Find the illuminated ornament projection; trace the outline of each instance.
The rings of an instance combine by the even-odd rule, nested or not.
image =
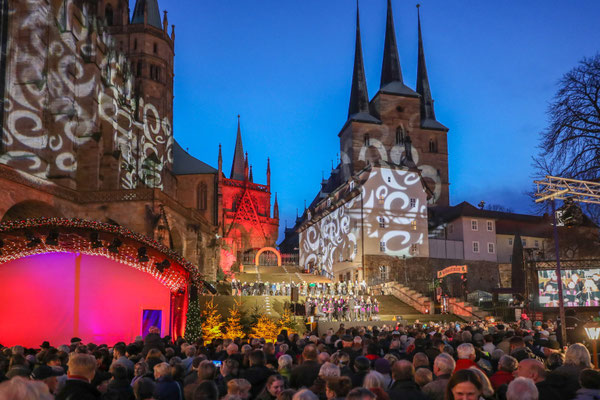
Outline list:
[[[33,176],[44,179],[52,176],[73,177],[78,169],[78,149],[93,141],[101,141],[119,160],[119,186],[124,189],[133,189],[141,185],[163,189],[163,172],[173,162],[172,155],[173,140],[171,123],[168,117],[160,115],[155,106],[133,96],[133,78],[129,61],[124,55],[116,50],[115,41],[96,17],[89,12],[86,3],[82,10],[64,5],[55,9],[48,2],[39,0],[18,1],[19,15],[19,34],[28,38],[28,44],[10,52],[7,64],[7,86],[5,102],[6,122],[2,138],[3,153],[0,157],[0,163],[23,169]]]
[[[59,218],[38,218],[0,223],[0,239],[3,244],[0,256],[0,264],[36,254],[57,253],[77,253],[104,257],[135,268],[151,275],[173,292],[185,291],[190,280],[198,282],[203,278],[197,268],[174,251],[147,237],[118,226],[88,220]]]
[[[425,221],[427,216],[427,208],[424,191],[419,174],[413,171],[378,168],[372,168],[367,179],[360,188],[361,193],[324,216],[300,233],[300,264],[305,267],[322,267],[327,274],[332,275],[334,264],[341,262],[352,262],[356,259],[359,239],[361,235],[361,195],[362,197],[362,223],[365,241],[371,240],[379,243],[387,256],[415,256],[414,245],[424,245],[425,233],[416,229],[418,221]]]

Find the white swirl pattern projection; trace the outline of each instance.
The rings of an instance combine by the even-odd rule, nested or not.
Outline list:
[[[9,42],[5,104],[5,125],[3,129],[1,163],[7,164],[41,178],[58,177],[75,177],[78,166],[78,150],[92,141],[102,139],[103,153],[114,153],[120,164],[119,186],[124,189],[133,189],[141,182],[152,187],[163,188],[162,172],[172,161],[173,138],[169,118],[160,116],[155,106],[142,100],[137,105],[132,93],[133,81],[128,61],[124,55],[116,51],[114,40],[107,32],[102,22],[84,8],[80,10],[68,0],[57,10],[44,0],[18,0],[11,3],[11,34],[16,32],[14,40]],[[137,121],[134,116],[139,107],[142,121]]]
[[[423,249],[427,249],[427,210],[426,197],[419,174],[412,171],[381,168],[372,168],[366,181],[361,188],[364,225],[365,254],[383,254],[391,256],[412,256],[417,255],[410,250],[412,245],[417,245]],[[322,267],[325,273],[332,276],[335,263],[361,261],[356,259],[361,246],[361,194],[336,209],[300,233],[300,264],[304,266]]]

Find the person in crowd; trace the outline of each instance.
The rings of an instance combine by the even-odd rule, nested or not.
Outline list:
[[[371,391],[365,388],[359,387],[352,389],[348,394],[346,398],[346,400],[376,400],[377,398],[375,394]]]
[[[57,377],[63,375],[62,369],[55,369],[47,365],[41,365],[34,369],[31,375],[31,379],[36,380],[43,382],[47,386],[50,393],[55,394],[58,386],[58,382]]]
[[[560,376],[566,378],[566,388],[564,394],[570,398],[574,397],[576,391],[580,388],[579,377],[582,371],[587,368],[593,368],[589,351],[583,344],[576,343],[569,346],[566,351],[564,364],[553,371],[551,375],[551,380],[556,376]]]
[[[192,396],[192,400],[219,400],[219,393],[216,384],[212,381],[202,381],[196,386]]]
[[[110,373],[112,377],[108,383],[105,395],[106,398],[122,400],[134,400],[134,395],[132,387],[128,378],[128,372],[126,366],[118,362],[110,366]]]
[[[358,356],[354,361],[354,366],[355,372],[352,376],[353,387],[358,387],[363,385],[363,381],[365,377],[370,371],[370,363],[369,359],[363,356]]]
[[[143,377],[138,379],[133,386],[133,390],[134,394],[136,400],[153,400],[154,391],[156,386],[153,380],[147,377]]]
[[[497,371],[489,378],[495,391],[502,385],[510,383],[514,378],[514,373],[518,366],[518,361],[513,357],[508,355],[504,355],[499,359]]]
[[[256,398],[256,400],[276,400],[279,395],[285,388],[285,383],[284,378],[280,375],[271,375],[267,380],[265,387],[262,391]]]
[[[175,380],[174,382],[171,372],[171,368],[169,364],[164,362],[154,366],[154,376],[156,383],[154,394],[155,400],[183,400],[183,390]]]
[[[509,383],[506,395],[506,400],[539,400],[539,395],[538,390],[534,383],[531,379],[524,378],[522,377],[518,377]]]
[[[352,384],[350,378],[346,376],[340,376],[342,377],[332,378],[328,379],[326,383],[326,396],[327,400],[337,400],[345,398],[352,388]]]
[[[233,379],[228,382],[227,387],[227,396],[236,396],[244,400],[248,400],[250,397],[251,384],[245,379]]]
[[[321,367],[317,361],[317,347],[313,344],[309,344],[304,347],[302,354],[302,364],[301,364],[293,369],[290,378],[290,386],[295,389],[299,389],[303,387],[310,387],[319,375],[320,369]]]
[[[456,366],[454,372],[459,371],[463,369],[467,369],[474,366],[478,367],[475,362],[476,354],[474,346],[470,343],[462,343],[456,348],[457,353],[457,357]]]
[[[600,371],[595,370],[591,369],[584,369],[580,374],[579,380],[581,388],[577,390],[575,400],[595,400],[600,399]]]
[[[238,361],[232,358],[229,358],[223,361],[216,378],[215,377],[215,382],[219,391],[220,398],[227,394],[227,383],[231,380],[237,378],[239,374],[239,365]]]
[[[425,394],[432,400],[443,400],[445,395],[445,390],[451,375],[455,368],[456,364],[453,358],[446,353],[442,353],[436,357],[434,361],[433,372],[435,376],[435,380],[425,385],[422,389]]]
[[[543,363],[538,360],[532,359],[525,359],[518,364],[518,368],[515,372],[515,376],[530,379],[534,382],[538,390],[540,399],[557,400],[564,398],[569,398],[566,392],[566,384],[567,378],[558,375],[551,378],[553,379],[547,379],[547,373]]]
[[[277,400],[292,400],[294,395],[295,395],[296,391],[292,389],[285,389],[278,395]]]
[[[85,400],[100,399],[100,392],[91,383],[96,373],[96,359],[91,354],[75,353],[70,356],[67,366],[68,368],[67,379],[63,387],[56,395],[56,400],[78,399]]]
[[[313,392],[308,389],[303,389],[297,392],[296,392],[292,398],[292,400],[318,400],[318,398]]]
[[[265,366],[266,360],[265,354],[260,350],[253,350],[249,356],[249,367],[240,375],[251,384],[251,395],[253,399],[262,391],[269,377],[276,372]]]
[[[293,360],[291,356],[287,354],[282,354],[278,359],[278,374],[284,377],[288,383],[291,377],[293,362]]]
[[[412,363],[406,360],[400,360],[392,365],[392,374],[393,382],[388,392],[391,399],[423,400],[427,400],[428,398],[420,389],[414,380],[415,369]]]
[[[113,361],[111,366],[118,363],[126,367],[127,372],[129,377],[133,377],[134,373],[134,364],[126,355],[126,345],[123,343],[117,343],[113,348]]]
[[[457,371],[452,375],[447,385],[445,399],[448,400],[479,400],[482,395],[483,386],[479,376],[474,370],[469,368]]]
[[[36,380],[29,380],[26,378],[19,376],[15,376],[15,377],[0,384],[0,400],[53,400],[54,398],[47,387],[43,382]]]

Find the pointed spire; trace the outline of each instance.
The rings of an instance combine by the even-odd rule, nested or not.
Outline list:
[[[269,191],[270,189],[271,171],[270,168],[270,158],[268,158],[267,161],[267,187]]]
[[[249,168],[249,181],[252,182],[253,182],[253,178],[252,165],[250,165]]]
[[[218,160],[218,177],[220,180],[222,173],[222,152],[221,145],[219,142]]]
[[[168,22],[167,13],[168,13],[165,9],[163,12],[163,30],[165,34],[168,34],[167,29],[168,31]]]
[[[243,147],[241,134],[240,123],[240,115],[238,115],[237,135],[231,172],[230,177],[232,179],[242,181],[245,179],[245,163]]]
[[[160,13],[158,4],[158,0],[136,0],[134,8],[133,15],[131,20],[131,24],[148,24],[153,26],[163,31],[163,27],[161,23]]]
[[[419,9],[421,4],[417,4],[418,18],[418,59],[417,78],[416,91],[421,97],[421,127],[423,128],[441,130],[449,130],[444,126],[436,121],[432,96],[431,94],[427,71],[426,67],[424,51],[421,28],[420,14]]]
[[[404,84],[397,45],[391,0],[387,0],[387,14],[383,61],[382,66],[380,90],[387,94],[403,95],[417,98],[418,94]]]
[[[279,208],[278,204],[277,193],[275,193],[275,199],[274,203],[273,218],[275,219],[279,219]]]
[[[369,99],[365,74],[364,67],[360,29],[360,23],[358,1],[357,1],[356,29],[355,52],[354,66],[353,73],[352,84],[348,115],[348,119],[357,121],[368,122],[380,122],[369,113]]]
[[[249,178],[249,163],[248,154],[246,151],[245,155],[244,168],[244,180],[248,180]]]

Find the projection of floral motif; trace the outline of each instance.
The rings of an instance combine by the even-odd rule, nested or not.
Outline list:
[[[128,59],[116,50],[114,40],[106,31],[103,22],[90,13],[85,5],[81,11],[68,0],[58,10],[45,0],[24,0],[11,3],[14,9],[10,17],[19,26],[13,28],[20,38],[27,37],[28,41],[18,40],[10,41],[8,50],[6,95],[4,108],[6,121],[2,134],[2,152],[0,162],[25,171],[39,178],[74,178],[78,169],[78,151],[84,146],[99,142],[105,154],[112,154],[119,163],[119,187],[126,189],[136,188],[140,181],[151,187],[163,188],[162,172],[172,163],[172,128],[168,117],[160,116],[155,106],[142,100],[137,104],[132,92],[133,81]]]
[[[427,229],[426,223],[427,213],[426,196],[418,173],[412,171],[381,168],[372,168],[366,181],[360,188],[361,194],[337,208],[319,220],[315,217],[312,225],[300,232],[300,264],[305,267],[322,267],[325,273],[332,275],[334,264],[346,261],[361,262],[355,258],[361,246],[361,200],[366,254],[384,254],[392,256],[409,256],[421,255],[410,249],[413,244],[426,249]]]

